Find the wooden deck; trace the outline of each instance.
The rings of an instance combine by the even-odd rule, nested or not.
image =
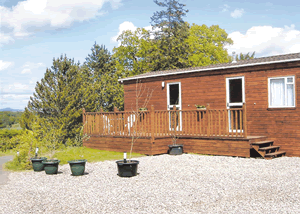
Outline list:
[[[209,109],[209,108],[202,110],[176,110],[176,109],[169,111],[155,110],[152,105],[150,111],[126,112],[120,112],[116,110],[113,112],[83,112],[84,129],[84,133],[89,135],[118,136],[154,137],[169,136],[176,136],[223,137],[233,138],[240,137],[247,137],[246,108],[244,104],[243,108],[225,109]]]
[[[251,143],[266,139],[262,136],[253,137],[252,136],[245,138],[212,137],[186,136],[179,136],[176,142],[184,145],[183,150],[184,152],[211,155],[223,155],[227,156],[250,157]],[[103,150],[123,152],[125,151],[129,152],[131,144],[131,136],[109,136],[91,135],[88,141],[84,142],[84,146],[97,149]],[[164,154],[168,153],[168,145],[172,145],[172,138],[169,136],[162,136],[160,137],[156,137],[153,139],[150,137],[142,137],[136,140],[133,148],[133,152],[149,155]]]
[[[104,150],[124,152],[125,151],[129,152],[133,136],[136,137],[132,151],[148,155],[164,154],[168,152],[168,145],[172,145],[172,139],[176,138],[176,143],[184,145],[184,152],[214,155],[222,155],[246,157],[250,157],[251,143],[263,137],[253,137],[247,135],[246,107],[231,109],[214,109],[194,110],[186,110],[156,111],[152,105],[150,111],[128,112],[120,112],[116,110],[113,112],[83,112],[84,129],[84,133],[91,137],[84,143],[84,146]]]

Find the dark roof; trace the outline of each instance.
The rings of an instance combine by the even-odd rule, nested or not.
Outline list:
[[[193,67],[181,69],[166,70],[162,71],[158,71],[150,72],[134,76],[121,79],[118,80],[120,81],[124,81],[128,80],[145,78],[159,76],[174,75],[183,73],[198,72],[210,70],[214,70],[230,68],[241,67],[253,66],[257,65],[268,64],[278,63],[292,61],[300,61],[300,53],[291,53],[293,54],[278,55],[267,57],[255,58],[253,59],[237,61],[236,63],[229,63],[215,64],[206,66],[198,67]]]

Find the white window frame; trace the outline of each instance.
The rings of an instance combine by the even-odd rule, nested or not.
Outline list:
[[[242,107],[245,102],[245,77],[243,76],[236,76],[234,77],[227,77],[226,80],[226,97],[227,107],[228,111],[230,108],[231,107],[236,106],[240,106],[242,109]],[[230,103],[230,96],[229,81],[233,79],[241,79],[242,81],[242,102],[238,103]],[[231,128],[231,120],[230,111],[229,111],[228,112],[228,118],[229,128],[229,132],[235,132],[239,133],[242,132],[243,134],[243,130],[238,130]]]
[[[226,95],[227,109],[231,108],[229,107],[232,106],[243,106],[243,103],[245,103],[245,80],[244,76],[237,76],[235,77],[227,77],[226,80]],[[240,103],[230,103],[229,92],[229,81],[234,79],[241,79],[242,81],[242,102]]]
[[[174,85],[178,84],[179,86],[179,98],[178,105],[175,105],[178,110],[180,110],[180,130],[178,126],[176,129],[178,131],[182,131],[182,114],[181,112],[182,108],[181,91],[181,82],[169,82],[171,83],[167,83],[167,110],[171,111],[170,110],[170,108],[174,106],[171,106],[169,100],[170,102],[169,98],[170,100],[169,93],[169,87],[170,85]],[[169,125],[170,123],[170,115],[169,117]],[[170,126],[169,129],[170,130],[172,130]]]
[[[282,76],[280,77],[269,77],[268,80],[268,108],[292,108],[296,107],[296,100],[295,87],[296,89],[295,80],[295,76]],[[272,79],[284,79],[285,95],[285,105],[283,106],[271,106],[271,86],[270,84]],[[292,106],[287,106],[287,85],[294,85],[293,89],[294,97],[294,105]],[[288,83],[287,80],[288,78],[292,78],[293,80],[293,82],[292,83]]]

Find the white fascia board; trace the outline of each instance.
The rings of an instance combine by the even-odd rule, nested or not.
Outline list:
[[[165,76],[173,75],[190,73],[203,71],[207,71],[212,70],[210,71],[216,70],[220,70],[232,68],[246,67],[251,66],[262,65],[280,63],[287,62],[300,61],[300,58],[295,58],[297,59],[282,60],[267,62],[253,63],[249,64],[237,65],[223,67],[211,68],[202,69],[190,70],[182,71],[178,72],[166,73],[148,76],[138,77],[131,77],[120,79],[117,80],[122,83],[124,81],[139,79],[150,78],[154,77]]]

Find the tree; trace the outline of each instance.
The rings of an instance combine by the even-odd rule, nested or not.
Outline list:
[[[25,111],[23,113],[21,117],[20,124],[20,125],[23,129],[32,130],[33,130],[33,125],[36,121],[36,115],[34,115],[34,113],[30,111],[27,107],[25,107]]]
[[[116,69],[116,60],[112,56],[110,52],[102,45],[100,46],[95,42],[94,46],[91,48],[92,54],[89,54],[84,64],[83,68],[86,78],[87,76],[86,80],[89,84],[88,88],[89,87],[95,92],[92,92],[96,95],[95,100],[96,110],[99,111],[101,107],[105,110],[113,110],[114,106],[119,108],[123,108],[123,102],[122,91],[122,87],[118,83],[118,73]]]
[[[116,67],[118,72],[120,76],[124,77],[141,74],[146,72],[151,71],[150,49],[153,49],[152,44],[150,37],[150,32],[143,28],[139,28],[133,32],[129,30],[125,31],[118,37],[117,41],[121,42],[119,47],[114,48],[114,57],[116,60]]]
[[[60,133],[59,142],[65,143],[68,138],[73,138],[79,133],[82,122],[82,108],[86,108],[89,111],[95,111],[94,98],[96,96],[86,82],[84,82],[85,75],[82,71],[78,63],[74,63],[74,60],[69,59],[62,56],[57,59],[53,59],[53,65],[51,69],[47,69],[43,79],[37,83],[33,97],[31,97],[27,107],[29,111],[38,116],[38,121],[40,128],[46,130],[50,123],[57,133]]]
[[[246,54],[241,53],[235,57],[236,61],[246,60],[250,59],[254,59],[255,57],[255,50],[250,56],[250,52],[249,52]]]
[[[151,24],[153,28],[155,36],[154,42],[157,47],[156,52],[152,51],[156,67],[155,66],[154,70],[162,70],[187,67],[188,49],[188,45],[184,42],[188,36],[188,31],[189,25],[183,21],[183,17],[189,11],[184,9],[185,5],[180,3],[175,0],[164,0],[162,3],[157,0],[153,0],[158,6],[168,8],[165,10],[155,12],[151,19]]]
[[[193,67],[211,65],[209,64],[224,63],[229,62],[229,58],[227,50],[223,47],[226,45],[233,44],[233,41],[229,38],[227,33],[217,25],[213,25],[209,27],[205,25],[198,26],[200,25],[193,24],[190,29],[189,34],[187,41],[189,45],[189,55],[188,60],[189,66]]]

